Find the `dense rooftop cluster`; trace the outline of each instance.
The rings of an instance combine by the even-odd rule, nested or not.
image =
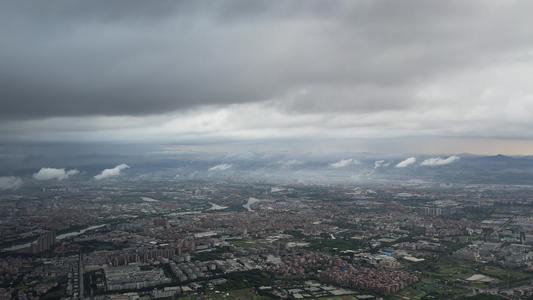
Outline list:
[[[409,286],[416,285],[428,267],[437,275],[442,258],[460,260],[469,264],[496,263],[502,268],[533,268],[533,224],[524,191],[516,190],[519,200],[512,201],[513,192],[487,188],[437,189],[422,185],[372,187],[326,186],[273,186],[264,184],[210,183],[170,181],[153,184],[117,181],[116,184],[103,183],[97,186],[81,183],[74,188],[72,182],[57,182],[54,187],[36,186],[18,194],[1,195],[0,218],[1,241],[5,252],[0,265],[1,292],[9,297],[30,299],[53,293],[59,293],[67,297],[92,296],[115,290],[150,290],[163,285],[166,290],[151,291],[151,297],[197,293],[216,287],[247,287],[279,297],[314,297],[368,291],[377,295],[396,293],[411,297]],[[447,291],[444,274],[468,274],[473,278],[489,278],[479,284],[505,286],[506,276],[493,276],[500,271],[476,266],[486,274],[472,277],[468,270],[454,273],[442,273],[441,279],[427,278]],[[262,271],[266,276],[251,282],[232,279],[231,274]],[[284,278],[303,280],[324,280],[338,287],[299,285]],[[42,236],[50,236],[51,247],[37,247]],[[515,284],[524,284],[527,276],[517,272]],[[466,281],[467,275],[449,282]],[[155,280],[144,280],[143,273]]]

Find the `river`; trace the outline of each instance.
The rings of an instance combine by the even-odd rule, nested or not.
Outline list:
[[[107,225],[108,224],[102,224],[100,225],[94,225],[82,230],[74,232],[71,232],[63,234],[56,236],[56,240],[61,240],[68,237],[80,235],[88,231],[103,227]],[[15,245],[7,248],[4,248],[3,251],[13,251],[29,247],[31,246],[31,244],[37,241],[37,239],[33,242],[31,242],[19,245]]]
[[[213,206],[210,208],[206,210],[221,210],[226,209],[229,207],[221,206],[213,203],[209,203]]]
[[[141,197],[142,200],[148,202],[159,202],[161,201],[152,198],[146,197]]]
[[[259,202],[264,200],[262,200],[251,197],[247,200],[249,201],[244,205],[242,206],[244,207],[249,211],[254,211],[251,209],[251,205],[254,205],[252,204]]]

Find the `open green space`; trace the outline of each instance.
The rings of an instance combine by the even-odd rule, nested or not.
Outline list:
[[[532,275],[525,272],[513,269],[502,269],[494,267],[487,267],[480,270],[482,274],[498,278],[502,280],[506,280],[507,279],[515,281],[518,280],[522,280],[531,278]]]
[[[42,283],[58,282],[59,281],[59,277],[46,277],[48,278],[44,278],[42,281]]]
[[[229,300],[238,299],[248,299],[259,300],[274,299],[267,296],[258,295],[254,289],[239,289],[241,290],[224,291],[220,290],[204,292],[199,295],[186,296],[178,298],[179,299],[187,300],[192,299],[199,299],[204,300],[213,299],[225,299]]]
[[[459,261],[462,262],[457,264],[458,260],[446,254],[436,258],[430,258],[423,262],[417,263],[409,264],[409,269],[421,272],[422,277],[430,277],[436,279],[444,280],[452,283],[460,280],[464,280],[472,275],[480,273],[480,269],[484,267],[484,265],[480,263],[469,261]]]
[[[429,295],[435,296],[450,295],[455,295],[455,296],[467,293],[470,290],[463,288],[454,286],[453,284],[448,285],[443,283],[441,279],[434,279],[424,278],[418,282],[402,290],[394,295],[397,299],[421,299]]]
[[[66,277],[60,277],[62,278],[58,278],[59,283],[60,284],[50,290],[43,296],[41,296],[41,299],[51,300],[60,299],[66,296],[67,291],[66,286]]]
[[[201,253],[196,253],[194,256],[194,260],[197,260],[202,262],[204,261],[208,261],[221,259],[221,255],[217,254],[219,253],[205,252],[199,252]]]

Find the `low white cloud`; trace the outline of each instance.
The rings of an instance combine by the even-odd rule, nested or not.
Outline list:
[[[66,179],[71,176],[75,175],[79,173],[79,171],[75,169],[67,171],[66,172],[64,168],[59,169],[55,168],[41,168],[37,173],[33,174],[33,178],[37,180],[61,180]]]
[[[72,169],[74,170],[70,170],[66,172],[66,177],[69,178],[67,177],[75,175],[79,174],[79,171],[77,169]]]
[[[342,159],[339,161],[335,163],[331,164],[331,166],[335,168],[339,168],[347,166],[351,164],[360,164],[360,162],[352,158],[348,159]]]
[[[0,189],[4,190],[7,189],[18,189],[23,184],[23,180],[19,177],[11,176],[2,176],[4,177],[0,177]]]
[[[228,169],[232,167],[232,165],[230,164],[220,164],[218,165],[217,165],[208,169],[208,171],[223,171]]]
[[[431,158],[427,159],[420,163],[421,166],[437,166],[449,164],[458,161],[460,158],[457,156],[451,156],[447,158],[439,158],[441,157]]]
[[[129,168],[130,167],[126,164],[121,164],[111,169],[106,169],[102,171],[99,175],[94,176],[94,177],[96,180],[100,180],[105,179],[111,177],[118,176],[120,175],[122,170]]]
[[[374,168],[378,168],[381,167],[384,162],[384,160],[377,160],[379,161],[375,161],[374,166]]]
[[[395,166],[397,168],[403,168],[408,166],[416,162],[416,158],[412,157],[411,157],[402,161]]]
[[[377,160],[379,161],[375,161],[374,169],[376,169],[380,167],[388,167],[391,163],[389,162],[385,163],[385,160]]]

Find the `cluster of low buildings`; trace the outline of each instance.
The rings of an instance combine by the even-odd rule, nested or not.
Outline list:
[[[448,250],[455,243],[469,244],[453,254],[454,258],[501,263],[505,266],[533,267],[533,219],[519,214],[509,202],[509,209],[513,211],[483,222],[445,216],[466,209],[484,209],[500,198],[489,199],[481,192],[473,194],[444,191],[437,194],[412,192],[402,187],[390,192],[356,189],[345,187],[321,189],[271,189],[265,186],[253,187],[250,192],[241,185],[223,185],[219,188],[202,187],[200,183],[180,185],[174,183],[160,183],[141,192],[137,186],[123,183],[93,191],[89,189],[76,190],[65,188],[43,190],[39,197],[12,200],[0,203],[2,242],[12,242],[23,237],[36,241],[28,253],[48,253],[56,246],[56,254],[68,255],[88,244],[105,244],[114,250],[100,251],[84,254],[81,259],[82,269],[78,269],[79,257],[75,255],[48,261],[45,268],[31,265],[31,273],[38,278],[70,276],[68,296],[80,292],[79,280],[84,272],[100,272],[101,279],[96,284],[101,290],[112,291],[149,288],[177,282],[183,286],[154,290],[150,296],[155,299],[186,292],[199,282],[207,280],[215,273],[220,274],[259,269],[282,275],[319,276],[333,284],[349,288],[363,289],[383,294],[394,293],[417,281],[418,277],[402,271],[402,258],[411,262],[422,262],[424,257]],[[1,260],[0,282],[10,284],[26,263],[21,259]],[[82,224],[104,226],[89,233],[56,240],[55,231]],[[295,298],[320,295],[324,290],[309,286],[290,292]],[[311,245],[300,241],[329,244],[324,250],[344,257],[299,249]],[[203,251],[225,252],[219,254],[220,259],[198,262],[193,257]],[[29,289],[20,289],[18,293],[35,295],[55,286],[35,284]],[[261,240],[260,244],[249,247],[235,247],[228,242]],[[336,239],[343,248],[337,250]],[[170,268],[166,275],[162,268]]]
[[[27,285],[25,288],[16,290],[15,288],[11,287],[0,289],[0,299],[11,299],[11,294],[15,293],[19,299],[38,299],[51,290],[58,288],[59,280],[57,279],[62,277],[67,278],[66,288],[68,296],[79,296],[79,285],[77,264],[78,260],[76,256],[62,258],[46,259],[41,259],[17,257],[8,257],[4,258],[0,258],[0,285],[7,286],[18,280],[22,282],[34,282],[34,284]],[[22,268],[32,270],[24,274],[22,278],[19,277]],[[43,282],[35,281],[36,278],[48,279]]]
[[[337,256],[330,256],[322,254],[309,251],[302,251],[302,253],[298,255],[294,255],[282,257],[281,260],[282,263],[278,264],[268,267],[267,271],[268,270],[275,273],[284,275],[289,274],[304,274],[311,271],[312,269],[328,267],[334,265],[339,265],[344,263],[344,260]]]
[[[494,262],[506,267],[525,267],[529,268],[533,267],[533,218],[529,217],[517,216],[510,214],[494,215],[494,217],[481,222],[484,229],[492,231],[481,239],[477,239],[472,241],[467,245],[453,253],[453,257],[460,259],[483,262]]]
[[[413,283],[418,282],[418,277],[403,271],[386,269],[367,268],[356,266],[347,263],[340,266],[333,266],[320,273],[321,278],[332,282],[340,286],[367,290],[384,294],[394,293],[408,286]]]
[[[460,249],[453,253],[454,258],[462,259],[480,262],[494,262],[509,267],[533,267],[533,249],[532,245],[516,244],[505,245],[502,243],[480,242],[474,242],[474,243]]]
[[[144,268],[138,265],[133,265],[129,266],[123,266],[111,268],[107,268],[104,270],[105,274],[106,290],[114,291],[119,290],[137,290],[158,285],[171,283],[171,278],[167,277],[162,269],[158,268],[152,268],[148,267]]]
[[[197,261],[193,263],[191,262],[176,264],[174,260],[169,262],[170,268],[175,277],[181,282],[191,280],[195,280],[201,278],[209,277],[208,270],[212,271],[216,269],[216,264],[212,263],[206,264],[202,264],[201,262]]]

